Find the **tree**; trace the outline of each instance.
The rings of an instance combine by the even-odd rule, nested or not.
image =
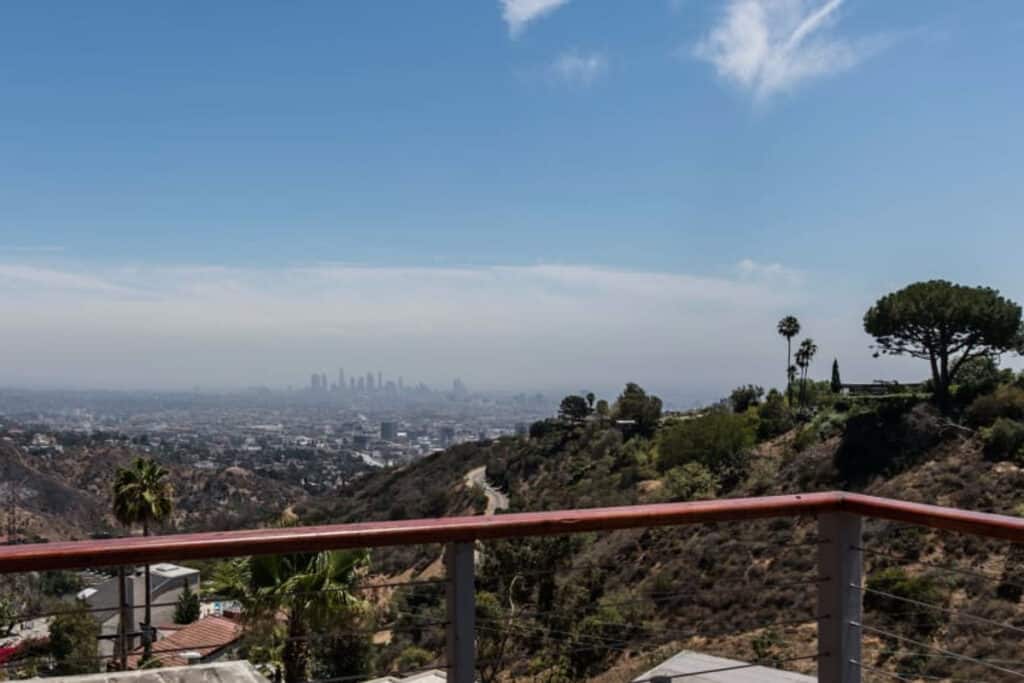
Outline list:
[[[747,456],[755,441],[754,431],[748,417],[721,410],[713,410],[707,414],[693,419],[677,421],[668,425],[659,432],[657,441],[658,467],[662,472],[692,462],[699,463],[715,474],[728,480],[735,480],[745,467]]]
[[[198,620],[200,613],[200,602],[198,594],[192,591],[187,583],[178,598],[175,608],[173,619],[175,624],[190,624]]]
[[[591,412],[593,412],[596,398],[595,394],[592,392],[588,392],[586,395],[586,401]]]
[[[717,481],[713,473],[708,470],[705,466],[697,462],[687,462],[668,471],[664,479],[664,485],[672,501],[683,502],[688,501],[714,498],[717,490]]]
[[[758,405],[764,393],[763,387],[751,384],[738,387],[731,392],[729,401],[734,412],[739,413],[745,412],[750,408]]]
[[[938,279],[913,284],[882,297],[864,315],[864,330],[875,338],[876,354],[905,355],[929,361],[936,402],[944,409],[948,404],[950,386],[963,365],[972,359],[1021,349],[1024,342],[1021,306],[1001,296],[997,290],[985,287],[967,287]]]
[[[787,377],[789,381],[787,385],[787,398],[792,404],[792,391],[791,387],[793,379],[793,371],[791,343],[792,339],[800,332],[801,328],[799,321],[795,316],[789,315],[781,319],[777,325],[777,333],[787,339]]]
[[[115,476],[113,509],[115,518],[126,527],[142,525],[144,537],[149,535],[152,527],[169,517],[173,508],[173,488],[167,480],[169,472],[153,459],[136,458],[131,466],[118,469]],[[150,565],[145,564],[145,606],[143,643],[144,647],[143,659],[149,659],[151,652],[151,611],[152,595]]]
[[[8,636],[16,625],[18,620],[19,612],[10,597],[0,593],[0,637],[4,637]]]
[[[326,636],[335,626],[344,626],[363,619],[367,611],[366,603],[355,596],[353,589],[356,581],[368,565],[368,554],[363,551],[325,551],[317,553],[303,553],[242,558],[216,565],[211,581],[211,591],[242,603],[248,628],[268,633],[268,637],[281,644],[280,657],[283,666],[285,683],[299,683],[308,679],[310,671],[310,635],[315,632]]]
[[[52,654],[56,662],[58,672],[62,675],[73,675],[91,673],[98,671],[97,646],[100,633],[98,623],[88,611],[84,601],[76,601],[75,609],[62,611],[55,616],[49,626],[49,640]]]
[[[837,394],[841,392],[842,386],[839,369],[838,360],[834,358],[831,377],[830,388],[833,393]]]
[[[587,402],[583,397],[576,395],[568,395],[561,401],[559,409],[559,417],[571,421],[577,421],[585,419],[590,411]]]
[[[601,399],[597,401],[595,410],[598,415],[602,417],[607,417],[610,413],[610,409],[608,401],[604,399]]]
[[[808,338],[802,341],[795,356],[796,363],[800,370],[800,401],[802,405],[807,402],[806,381],[809,367],[818,349],[812,339]]]
[[[759,407],[758,416],[757,435],[759,439],[766,439],[773,438],[784,433],[792,428],[793,423],[791,409],[780,392],[773,388],[768,394],[765,400]]]
[[[634,421],[636,425],[636,434],[649,437],[654,435],[661,417],[662,405],[661,399],[656,396],[648,396],[644,390],[636,383],[628,383],[618,398],[613,412],[617,419]]]

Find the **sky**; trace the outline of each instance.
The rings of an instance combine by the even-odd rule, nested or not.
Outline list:
[[[443,386],[459,375],[473,388],[610,391],[631,379],[682,403],[718,397],[740,382],[779,386],[785,377],[785,343],[773,331],[781,315],[796,314],[820,348],[812,373],[826,378],[835,357],[848,381],[919,378],[926,370],[908,359],[874,359],[859,321],[875,298],[918,279],[940,278],[991,286],[1024,301],[1020,250],[1024,201],[1024,4],[1014,1],[907,0],[895,3],[872,0],[470,0],[386,2],[33,2],[0,5],[0,385],[123,388],[300,386],[313,370],[384,373]]]

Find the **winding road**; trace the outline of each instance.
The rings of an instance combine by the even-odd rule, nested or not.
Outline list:
[[[509,508],[509,500],[508,496],[491,485],[486,479],[486,466],[481,466],[468,472],[465,477],[465,484],[470,487],[476,486],[481,488],[484,492],[487,499],[487,503],[484,514],[487,516],[493,515],[499,510],[505,510]]]

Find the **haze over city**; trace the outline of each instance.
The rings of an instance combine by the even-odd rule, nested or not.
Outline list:
[[[304,386],[312,370],[389,368],[394,375],[444,388],[457,376],[478,390],[613,390],[632,379],[683,403],[718,398],[741,380],[778,385],[781,344],[750,344],[750,330],[770,332],[780,316],[794,311],[822,349],[813,372],[822,375],[836,356],[850,380],[921,379],[921,368],[905,361],[873,358],[859,318],[878,295],[914,280],[936,277],[995,286],[1013,298],[1024,295],[1018,255],[998,246],[1018,235],[1023,141],[1015,132],[1024,9],[1010,1],[978,13],[962,3],[761,2],[608,4],[509,0],[415,5],[321,4],[302,12],[270,4],[205,6],[201,23],[186,7],[143,7],[130,3],[64,8],[57,23],[44,3],[5,7],[0,55],[4,71],[0,183],[0,317],[5,320],[0,384],[35,387],[210,389]]]

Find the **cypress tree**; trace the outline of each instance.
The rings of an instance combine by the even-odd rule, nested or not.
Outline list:
[[[831,377],[831,391],[834,393],[840,393],[842,386],[838,363],[838,359],[834,359]]]

